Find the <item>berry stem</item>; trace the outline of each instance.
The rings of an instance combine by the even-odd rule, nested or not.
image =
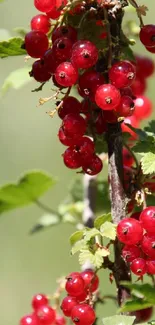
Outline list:
[[[61,216],[58,212],[47,206],[43,203],[38,200],[35,200],[34,203],[40,208],[46,212],[53,214],[59,215],[61,218]]]
[[[83,224],[88,227],[92,228],[93,226],[94,220],[96,216],[95,215],[96,197],[97,192],[97,188],[96,175],[92,176],[85,174],[83,178],[84,194],[84,206],[83,215],[82,220],[83,218]]]

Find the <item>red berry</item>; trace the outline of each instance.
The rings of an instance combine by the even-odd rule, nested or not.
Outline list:
[[[53,10],[51,9],[55,6],[55,2],[50,0],[34,0],[34,5],[36,8],[38,10],[42,12],[46,12],[45,13],[51,10]]]
[[[146,50],[149,51],[149,52],[154,54],[155,52],[155,46],[153,47],[146,47]]]
[[[143,239],[141,243],[141,247],[144,253],[150,257],[151,259],[155,259],[155,236],[151,236],[146,234],[146,235],[143,236]]]
[[[61,304],[61,308],[65,316],[70,317],[71,315],[71,314],[73,307],[77,305],[77,300],[76,298],[71,296],[68,296],[64,298]]]
[[[155,260],[148,260],[146,261],[147,267],[147,272],[148,274],[152,274],[155,275]]]
[[[148,308],[140,310],[138,310],[132,314],[134,314],[135,317],[136,315],[136,323],[140,323],[143,322],[141,323],[148,321],[151,317],[153,313],[153,308],[151,307]]]
[[[62,37],[66,37],[72,41],[73,42],[75,42],[77,39],[77,33],[76,29],[70,26],[61,26],[57,28],[52,32],[52,42],[53,42],[57,39]]]
[[[64,119],[65,116],[72,113],[80,113],[81,108],[81,104],[80,103],[75,97],[69,96],[63,100],[63,103],[60,109],[58,110],[58,114],[61,119]]]
[[[133,92],[133,93],[135,96],[139,96],[143,95],[146,89],[146,83],[145,79],[141,78],[139,78],[137,77],[133,82],[131,86],[131,88]]]
[[[46,306],[41,306],[37,311],[37,315],[39,319],[40,322],[39,325],[50,325],[55,322],[56,317],[56,313],[54,309],[49,306],[45,305]]]
[[[143,234],[143,230],[141,225],[140,222],[134,219],[130,218],[126,218],[122,220],[121,220],[118,225],[117,228],[117,235],[119,240],[123,243],[129,245],[134,245],[138,243],[142,240]]]
[[[62,62],[67,60],[70,59],[71,55],[72,45],[71,39],[70,41],[68,38],[63,37],[58,39],[53,43],[53,45],[52,49],[54,57]]]
[[[75,145],[77,152],[78,150],[81,156],[82,161],[85,163],[89,161],[92,157],[94,153],[95,149],[94,142],[89,138],[85,136],[83,136],[83,137],[76,141],[76,144]]]
[[[64,117],[63,121],[63,125],[64,131],[66,135],[71,136],[77,135],[81,136],[85,133],[86,129],[86,122],[84,118],[80,115],[75,113],[76,114],[69,114]]]
[[[77,296],[76,298],[78,302],[78,303],[85,302],[86,299],[88,295],[88,293],[85,289],[85,292],[84,290],[82,294]]]
[[[32,300],[32,306],[34,310],[36,310],[42,306],[44,306],[48,305],[48,298],[43,294],[38,294],[34,296]]]
[[[51,11],[50,9],[50,11],[46,13],[48,18],[50,18],[54,20],[58,19],[61,13],[62,12],[58,9],[54,8],[53,7]]]
[[[150,99],[144,96],[140,96],[136,98],[134,102],[135,102],[135,108],[134,115],[137,119],[141,120],[149,117],[152,113],[152,103]]]
[[[90,160],[89,163],[87,161],[85,165],[82,165],[83,171],[87,174],[92,176],[97,174],[102,171],[103,165],[102,161],[95,153]]]
[[[134,161],[134,160],[131,154],[128,150],[124,148],[123,151],[123,165],[128,166],[126,167],[131,167],[133,165]]]
[[[93,292],[96,291],[99,285],[99,280],[98,276],[94,273],[94,271],[87,269],[89,270],[86,270],[82,272],[81,271],[81,275],[85,283],[85,288],[89,290],[91,291],[89,292]]]
[[[32,71],[31,69],[30,76],[31,76],[37,81],[43,83],[41,82],[45,82],[47,81],[51,78],[51,74],[46,70],[43,60],[38,60],[34,62],[32,66]]]
[[[122,130],[123,132],[127,132],[131,134],[132,138],[133,139],[137,139],[138,136],[137,135],[134,131],[130,129],[131,128],[126,125],[129,124],[135,128],[137,128],[139,125],[139,123],[135,116],[133,114],[133,116],[125,118],[125,119],[121,125]]]
[[[20,323],[20,325],[40,325],[38,317],[34,314],[31,314],[27,315],[21,318]]]
[[[103,75],[95,71],[91,70],[92,71],[87,71],[82,74],[79,79],[79,85],[80,95],[83,97],[88,97],[93,101],[94,101],[95,93],[98,87],[104,83],[104,79]]]
[[[151,233],[155,235],[155,206],[150,206],[146,208],[141,212],[140,216],[140,220],[143,227],[148,233]]]
[[[144,275],[147,271],[146,261],[144,259],[140,258],[137,258],[133,260],[130,266],[132,272],[137,275],[140,276]]]
[[[155,25],[154,25],[148,24],[150,25],[146,25],[141,28],[139,36],[140,36],[140,39],[143,44],[147,47],[151,47],[155,46]]]
[[[138,77],[144,79],[142,78],[147,78],[151,76],[153,73],[155,69],[155,66],[153,61],[150,57],[144,56],[136,55],[136,64],[137,62],[136,68],[136,72]],[[145,66],[145,70],[144,68]]]
[[[76,297],[80,295],[84,292],[85,284],[83,279],[80,274],[81,273],[75,272],[72,273],[67,276],[67,280],[65,288],[69,295],[74,296],[72,297]]]
[[[67,167],[71,169],[76,169],[82,166],[81,156],[79,152],[74,149],[74,147],[70,147],[64,152],[63,157],[64,163],[66,166]]]
[[[60,63],[60,60],[59,62],[57,57],[56,59],[53,53],[53,51],[54,50],[50,49],[46,51],[43,58],[44,64],[45,69],[52,74],[54,73],[57,67]]]
[[[112,84],[117,88],[122,88],[127,87],[131,85],[136,76],[136,70],[134,66],[131,62],[127,61],[121,61],[114,64],[109,71],[109,77]]]
[[[124,259],[128,262],[132,262],[135,259],[140,257],[141,253],[141,252],[138,246],[132,245],[125,245],[122,251],[122,255]]]
[[[121,88],[120,90],[121,96],[128,96],[132,98],[134,97],[135,98],[132,91],[131,87],[124,87],[126,88]]]
[[[87,40],[80,40],[74,44],[72,51],[71,62],[78,68],[86,69],[91,67],[97,62],[98,56],[98,50],[96,46],[91,42]]]
[[[60,85],[65,87],[69,87],[76,83],[78,77],[78,73],[74,66],[69,62],[63,62],[56,68],[55,75],[56,82]]]
[[[117,108],[116,106],[116,111],[119,116],[121,117],[125,117],[132,116],[134,112],[135,108],[135,106],[134,102],[132,98],[128,96],[122,96],[119,104]]]
[[[43,57],[44,53],[47,51],[48,47],[48,39],[46,35],[43,32],[34,30],[26,34],[25,39],[25,47],[28,54],[29,55],[34,58],[39,58]]]
[[[56,318],[54,325],[66,325],[66,320],[63,316],[59,315],[57,315]]]
[[[74,324],[83,325],[91,325],[95,322],[96,316],[94,311],[92,307],[86,304],[80,304],[76,306],[72,309],[71,317]]]
[[[97,90],[96,89],[95,99],[96,103],[101,109],[106,110],[112,110],[116,108],[119,105],[121,97],[119,90],[114,86],[110,84],[105,84],[100,86],[99,86]]]
[[[43,14],[37,14],[39,15],[34,16],[31,21],[31,29],[34,30],[38,30],[46,34],[47,33],[49,32],[51,25],[49,20],[47,16]]]
[[[76,137],[76,134],[74,137],[70,137],[66,136],[64,132],[63,127],[60,127],[59,129],[58,136],[61,143],[66,146],[72,146],[79,140],[79,136]]]

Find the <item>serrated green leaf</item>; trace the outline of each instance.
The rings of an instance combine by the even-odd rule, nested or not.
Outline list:
[[[154,134],[155,134],[155,120],[153,120],[149,122],[148,126],[147,126],[143,129],[147,132],[150,132]]]
[[[8,77],[5,79],[1,89],[1,94],[2,96],[6,94],[8,91],[8,90],[12,88],[17,90],[19,89],[31,81],[31,79],[29,75],[30,68],[26,66],[26,67],[21,68],[14,71],[10,73]]]
[[[91,238],[93,238],[98,235],[100,235],[100,231],[98,229],[94,228],[91,229],[86,231],[85,229],[84,238],[85,242],[89,242]]]
[[[72,247],[74,244],[82,239],[84,234],[84,231],[80,230],[82,231],[77,231],[73,233],[70,237],[70,243]]]
[[[101,247],[103,248],[99,247],[97,250],[97,255],[102,255],[100,256],[105,257],[109,255],[110,255],[110,253],[109,249],[105,248],[107,247]]]
[[[147,134],[146,132],[140,129],[136,128],[135,128],[131,125],[127,123],[125,123],[128,127],[138,135],[140,140],[144,141],[147,140],[148,135]]]
[[[84,250],[82,249],[86,249],[87,251],[87,246],[84,239],[80,239],[82,240],[77,241],[73,246],[71,250],[71,254],[73,255],[78,252]]]
[[[130,289],[131,290],[131,294],[137,297],[138,298],[148,300],[146,301],[154,305],[155,303],[155,292],[154,287],[149,284],[137,284],[123,281],[121,284],[126,287]]]
[[[103,214],[103,215],[96,218],[94,222],[94,227],[98,229],[100,229],[101,225],[105,223],[107,221],[111,221],[112,219],[111,213],[107,213],[109,214]]]
[[[151,152],[150,152],[146,154],[142,157],[141,162],[143,174],[148,175],[146,174],[151,174],[155,173],[155,154]]]
[[[0,42],[0,57],[3,58],[10,56],[14,56],[27,54],[26,53],[26,51],[20,47],[23,45],[23,39],[19,38],[11,38],[10,40],[6,41],[4,41]]]
[[[105,237],[106,237],[112,240],[115,240],[116,236],[116,225],[113,224],[113,223],[106,221],[105,223],[101,225],[100,230],[102,236]]]
[[[146,300],[145,300],[138,298],[134,298],[131,300],[129,300],[125,302],[119,310],[120,314],[122,312],[131,312],[144,309],[152,306],[152,303],[151,303]]]
[[[131,325],[133,324],[135,320],[135,316],[129,316],[119,315],[115,315],[110,317],[104,318],[102,319],[103,325]]]
[[[80,265],[82,265],[87,261],[88,261],[97,268],[100,268],[103,262],[103,256],[96,251],[94,254],[92,253],[88,250],[82,250],[79,255],[79,261]]]
[[[133,151],[142,155],[143,155],[150,152],[155,153],[155,139],[154,137],[150,137],[150,135],[147,140],[148,141],[140,141],[136,143],[132,149]]]
[[[35,225],[34,226],[30,232],[30,234],[33,234],[39,231],[44,230],[44,229],[55,225],[60,223],[60,217],[56,214],[45,214],[47,215],[43,215],[39,220],[37,224]]]
[[[5,185],[0,188],[0,213],[4,212],[5,211],[23,206],[34,202],[45,192],[51,187],[55,184],[55,180],[51,176],[47,174],[42,171],[30,171],[20,178],[18,182]]]

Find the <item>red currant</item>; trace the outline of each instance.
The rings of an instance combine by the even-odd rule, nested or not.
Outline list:
[[[79,152],[74,149],[74,147],[70,147],[64,152],[63,157],[64,163],[66,166],[67,167],[71,169],[76,169],[82,166],[81,156]]]
[[[146,25],[141,28],[139,36],[140,36],[140,39],[143,44],[147,47],[151,47],[155,46],[155,25],[154,25],[148,24],[150,25]]]
[[[48,48],[48,39],[46,35],[43,32],[34,30],[26,34],[25,39],[25,47],[28,54],[29,55],[34,58],[39,58],[43,57],[44,54]]]
[[[44,306],[48,305],[48,298],[43,294],[38,294],[34,296],[32,300],[32,306],[34,310],[36,310],[42,306]]]
[[[66,325],[66,320],[63,316],[59,315],[57,315],[56,318],[54,325]]]
[[[155,275],[155,260],[148,260],[146,261],[147,267],[147,272],[148,274],[152,274]]]
[[[149,52],[154,54],[155,52],[155,46],[153,47],[146,47],[146,50],[149,51]]]
[[[150,206],[146,208],[141,212],[140,216],[140,220],[144,229],[149,233],[151,233],[155,234],[155,206]]]
[[[61,304],[61,308],[65,316],[70,317],[71,315],[71,314],[73,307],[77,305],[78,303],[76,298],[71,296],[68,296],[64,298]]]
[[[123,165],[128,166],[126,167],[131,167],[133,165],[134,161],[134,159],[131,154],[128,150],[124,148],[123,151]]]
[[[31,314],[27,315],[21,318],[20,323],[20,325],[40,325],[38,317],[34,314]]]
[[[132,262],[135,259],[140,257],[141,253],[141,252],[138,246],[132,245],[125,245],[122,251],[122,255],[124,259],[128,262]]]
[[[129,124],[135,128],[137,128],[139,125],[139,123],[135,116],[134,115],[126,118],[125,119],[121,125],[122,130],[123,132],[127,132],[131,134],[133,140],[134,138],[134,140],[137,139],[137,135],[134,131],[129,128],[127,124]]]
[[[47,16],[43,14],[37,14],[39,15],[34,16],[31,21],[31,29],[34,30],[38,30],[46,34],[47,33],[49,32],[51,25],[49,20]]]
[[[74,66],[69,62],[63,62],[56,68],[55,75],[56,82],[60,85],[65,87],[69,87],[76,83],[78,77],[78,73]]]
[[[140,212],[136,212],[132,214],[131,217],[132,218],[137,219],[135,220],[139,220],[140,216]]]
[[[45,69],[52,74],[54,73],[57,67],[60,63],[60,62],[57,57],[56,59],[53,54],[53,50],[51,49],[50,49],[46,51],[43,58],[44,64]]]
[[[51,10],[53,9],[51,8],[53,8],[55,4],[56,3],[50,0],[34,0],[34,5],[36,8],[38,10],[42,12],[46,12],[45,13]]]
[[[76,306],[72,309],[71,317],[74,324],[83,325],[91,325],[95,322],[96,316],[94,311],[92,307],[87,304],[80,304]]]
[[[151,259],[155,259],[155,236],[150,236],[146,234],[146,235],[143,236],[143,239],[141,243],[141,247],[144,253],[150,257]]]
[[[67,38],[63,37],[58,39],[53,43],[53,45],[52,49],[54,57],[56,57],[56,59],[61,60],[61,62],[65,61],[69,59],[70,59],[71,55],[72,44],[71,40],[70,40]]]
[[[116,107],[116,111],[120,117],[125,117],[132,116],[134,112],[135,108],[135,106],[134,102],[132,98],[128,96],[122,96],[118,107]]]
[[[110,84],[105,84],[100,86],[99,86],[97,90],[96,89],[95,99],[96,103],[101,109],[106,110],[111,110],[115,109],[119,105],[121,97],[119,90],[114,86]]]
[[[61,26],[57,28],[52,32],[52,42],[53,42],[57,39],[62,37],[66,37],[72,41],[73,42],[75,42],[77,39],[77,33],[76,29],[70,26]]]
[[[43,83],[41,82],[45,82],[47,81],[51,78],[51,74],[47,71],[44,65],[44,62],[42,60],[38,60],[34,62],[32,66],[32,71],[31,69],[30,76],[31,76],[37,81]]]
[[[95,129],[97,134],[101,134],[107,131],[107,125],[102,113],[103,112],[100,112],[95,122]]]
[[[76,134],[74,137],[70,137],[66,136],[64,132],[63,127],[60,127],[59,129],[58,136],[61,143],[66,146],[72,146],[79,140],[79,136],[76,137]]]
[[[72,113],[80,113],[81,109],[81,105],[79,101],[75,98],[75,97],[69,96],[63,100],[63,103],[61,107],[58,111],[58,114],[61,119],[64,119],[65,116]]]
[[[67,276],[67,280],[66,285],[65,287],[67,292],[68,292],[68,294],[74,297],[76,297],[80,295],[84,292],[85,284],[83,279],[79,272],[74,272],[72,273]]]
[[[98,276],[94,273],[94,271],[87,269],[89,270],[86,270],[82,272],[81,271],[81,275],[85,283],[85,288],[89,290],[91,291],[89,292],[93,292],[97,290],[99,285],[99,280]]]
[[[131,88],[132,87],[124,87],[126,88],[121,88],[120,90],[121,96],[128,96],[132,98],[135,98],[133,94],[133,92]]]
[[[81,136],[85,133],[86,129],[86,122],[84,118],[80,115],[75,113],[76,114],[69,114],[64,117],[63,122],[63,126],[65,134],[69,136],[74,136],[75,134]]]
[[[81,40],[77,42],[76,42],[73,47],[72,50],[71,62],[78,68],[86,69],[91,67],[97,62],[98,56],[98,50],[95,45],[91,42],[87,40]]]
[[[83,97],[89,97],[93,102],[95,99],[95,93],[98,87],[104,83],[104,77],[99,73],[93,70],[89,71],[87,71],[82,74],[79,79],[79,85],[80,95]]]
[[[62,12],[58,9],[54,8],[53,7],[51,11],[50,9],[50,11],[46,13],[48,18],[50,18],[54,20],[58,19],[61,13]]]
[[[94,154],[90,160],[90,161],[85,164],[82,165],[83,171],[87,174],[92,176],[97,174],[100,173],[103,167],[103,165],[102,161],[98,156]]]
[[[143,230],[141,225],[140,222],[132,218],[126,218],[122,220],[121,220],[118,225],[117,228],[117,235],[119,240],[123,243],[129,245],[134,245],[138,243],[142,240],[143,234]]]
[[[85,302],[86,299],[88,295],[88,293],[85,289],[85,292],[84,290],[82,294],[77,296],[76,298],[78,302],[78,303]]]
[[[148,98],[144,96],[140,96],[136,98],[134,102],[135,102],[135,108],[134,115],[137,119],[141,120],[142,119],[148,118],[152,113],[152,103],[149,98]]]
[[[137,77],[133,82],[131,86],[131,88],[133,92],[133,93],[135,96],[139,96],[143,95],[146,89],[146,83],[145,79],[141,78],[139,78]]]
[[[138,77],[141,78],[147,78],[149,77],[154,73],[155,67],[153,60],[149,57],[144,56],[136,55],[136,64],[137,62],[136,68],[136,72]],[[145,66],[145,70],[144,68]]]
[[[103,117],[106,122],[107,123],[111,123],[109,124],[113,123],[117,123],[118,119],[117,114],[116,116],[116,111],[114,110],[105,110],[102,112],[103,116]]]
[[[131,62],[127,61],[121,61],[114,64],[109,71],[109,77],[112,84],[117,88],[122,88],[127,87],[131,85],[136,76],[136,71],[135,67]]]
[[[140,258],[137,258],[133,260],[130,266],[132,272],[137,275],[139,276],[143,276],[147,271],[146,261],[144,259]]]
[[[40,321],[39,325],[50,325],[55,322],[56,317],[56,313],[54,309],[49,306],[45,305],[46,306],[41,305],[39,309],[38,308],[36,312],[38,317]]]
[[[134,314],[133,312],[134,316],[136,316],[136,323],[140,323],[147,322],[151,317],[153,313],[153,308],[151,307],[147,308],[141,310],[137,310]]]

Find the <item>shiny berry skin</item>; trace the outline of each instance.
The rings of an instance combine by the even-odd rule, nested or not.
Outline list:
[[[85,288],[89,290],[91,291],[89,292],[93,292],[97,290],[99,285],[99,279],[97,275],[91,270],[87,269],[89,270],[86,270],[82,272],[81,271],[81,275],[85,283]]]
[[[65,288],[69,295],[74,296],[72,297],[76,297],[80,295],[84,292],[85,284],[83,279],[80,274],[81,273],[75,272],[72,273],[67,276],[67,280]]]
[[[38,317],[34,314],[31,314],[27,315],[21,318],[20,323],[20,325],[40,325]]]
[[[135,100],[135,96],[133,94],[131,87],[124,87],[126,88],[121,88],[120,90],[121,96],[128,96],[132,98],[134,97]]]
[[[80,103],[76,98],[72,96],[69,96],[63,100],[63,103],[60,109],[58,110],[58,114],[61,119],[62,119],[67,115],[73,113],[80,113],[81,108],[81,104]]]
[[[76,83],[78,77],[78,73],[74,66],[69,62],[63,62],[56,68],[55,75],[56,82],[60,85],[65,87],[69,87]]]
[[[99,86],[97,90],[96,89],[95,99],[96,103],[101,109],[106,110],[112,110],[116,108],[119,105],[121,97],[119,90],[114,86],[110,84],[105,84],[100,86]]]
[[[64,132],[63,127],[61,127],[59,128],[58,137],[59,139],[62,144],[66,146],[72,146],[79,140],[79,136],[76,137],[76,135],[73,137],[66,136]]]
[[[144,45],[144,46],[148,47],[152,47],[155,46],[155,25],[154,25],[148,24],[150,25],[146,25],[141,28],[139,36],[141,41]]]
[[[155,235],[155,206],[150,206],[146,208],[141,212],[140,217],[140,221],[142,225],[143,228],[149,233],[151,233]]]
[[[70,147],[68,148],[67,148],[65,152],[63,154],[63,159],[65,166],[69,168],[70,169],[76,169],[81,167],[82,166],[82,162],[80,153],[73,148],[75,147]]]
[[[49,0],[34,0],[34,5],[36,8],[38,10],[42,12],[46,12],[45,13],[51,10],[52,10],[53,6],[54,8],[55,3],[53,1]]]
[[[51,74],[47,71],[44,65],[44,62],[42,60],[38,60],[34,62],[32,66],[32,71],[31,69],[30,76],[31,76],[37,81],[43,83],[41,82],[45,82],[47,81],[51,78]]]
[[[46,306],[42,306],[38,309],[37,309],[36,313],[38,317],[40,322],[39,321],[39,325],[50,325],[55,321],[56,317],[56,313],[54,309],[49,306],[45,305]]]
[[[58,66],[61,62],[60,62],[57,57],[56,59],[53,53],[53,51],[54,50],[50,49],[46,51],[43,57],[44,65],[45,69],[52,74],[53,74]]]
[[[138,310],[132,314],[134,315],[135,317],[136,315],[136,323],[140,323],[147,322],[151,317],[153,313],[153,307],[149,307],[141,310]]]
[[[152,113],[153,108],[152,105],[153,107],[151,100],[145,96],[140,96],[138,97],[134,100],[135,104],[134,116],[138,119],[141,120],[149,117]]]
[[[72,46],[72,42],[67,38],[63,37],[58,39],[53,43],[53,45],[52,49],[54,57],[62,62],[67,60],[70,59],[71,55]]]
[[[85,301],[88,296],[88,293],[85,289],[85,292],[84,290],[82,294],[77,296],[76,298],[78,303],[85,302]]]
[[[98,87],[104,83],[104,76],[99,73],[93,70],[89,71],[87,71],[82,74],[79,79],[79,81],[80,95],[84,97],[89,97],[93,102],[95,99],[95,93]]]
[[[146,89],[146,82],[144,78],[140,78],[136,77],[136,78],[133,82],[131,86],[131,88],[133,92],[133,93],[135,96],[139,96],[143,95]]]
[[[117,235],[119,240],[123,243],[129,245],[134,245],[138,243],[142,240],[143,234],[143,230],[141,225],[140,222],[134,219],[130,218],[126,218],[122,220],[121,220],[118,225],[117,228]]]
[[[98,57],[98,50],[95,45],[91,42],[86,40],[81,40],[77,42],[76,42],[73,47],[72,50],[71,62],[78,68],[85,69],[92,67],[97,61]]]
[[[63,316],[59,315],[57,315],[56,318],[54,325],[66,325],[66,320]]]
[[[128,96],[122,96],[120,102],[120,103],[116,109],[117,114],[121,117],[125,117],[132,116],[134,112],[135,108],[135,106],[134,102],[132,98]]]
[[[28,54],[29,55],[34,58],[39,58],[43,57],[44,53],[47,51],[48,47],[48,39],[46,35],[43,32],[34,30],[26,34],[25,39],[25,47]]]
[[[130,266],[131,270],[135,275],[142,276],[147,272],[147,268],[146,261],[144,259],[140,258],[137,258],[133,260]]]
[[[69,114],[64,117],[63,122],[63,126],[65,134],[69,136],[74,136],[75,134],[81,136],[85,133],[86,129],[86,122],[84,118],[80,115],[75,113],[76,114]]]
[[[46,34],[47,33],[49,32],[51,25],[49,20],[47,16],[43,14],[41,14],[34,16],[31,20],[31,29],[34,30],[38,30]]]
[[[61,308],[65,316],[69,317],[71,316],[71,312],[74,306],[76,306],[78,303],[76,298],[71,296],[69,296],[65,297],[62,301],[61,306]]]
[[[95,146],[93,141],[89,138],[85,136],[84,136],[78,140],[77,141],[75,145],[77,152],[78,150],[81,156],[82,161],[84,161],[84,163],[85,163],[91,159],[93,155],[95,150]]]
[[[90,160],[89,162],[86,162],[86,164],[82,165],[83,171],[87,174],[92,176],[97,174],[102,171],[103,165],[102,161],[95,153]]]
[[[85,325],[92,325],[95,321],[96,317],[95,312],[92,307],[87,304],[80,304],[76,306],[72,309],[71,317],[74,324]]]
[[[135,67],[131,62],[127,61],[121,61],[114,64],[109,71],[109,77],[112,84],[117,88],[122,88],[127,87],[131,85],[136,76],[136,71]]]
[[[122,255],[124,259],[128,262],[132,262],[135,259],[140,257],[141,253],[141,252],[138,246],[132,245],[125,245],[122,251]]]
[[[155,234],[154,236],[148,235],[147,234],[143,236],[143,241],[142,239],[141,245],[142,251],[152,259],[155,259]]]
[[[130,167],[133,165],[134,161],[134,159],[128,150],[124,148],[123,151],[123,165]]]
[[[147,272],[148,274],[152,274],[155,275],[155,260],[152,260],[150,259],[146,261],[147,267]]]
[[[154,73],[155,67],[153,60],[149,57],[145,56],[136,55],[136,73],[139,78],[147,78],[149,77]],[[145,70],[144,68],[145,66]]]
[[[69,26],[65,25],[67,26],[61,26],[55,29],[54,30],[52,33],[52,42],[54,43],[55,40],[62,37],[66,37],[72,41],[72,42],[76,42],[77,38],[77,33],[76,29],[68,25]]]
[[[32,300],[32,306],[34,310],[36,310],[42,306],[44,306],[48,305],[48,298],[43,294],[38,294],[34,296]]]
[[[53,7],[51,11],[50,9],[50,11],[46,13],[48,18],[50,18],[54,20],[58,19],[61,13],[61,12],[58,8],[57,10],[54,6],[54,9]]]

